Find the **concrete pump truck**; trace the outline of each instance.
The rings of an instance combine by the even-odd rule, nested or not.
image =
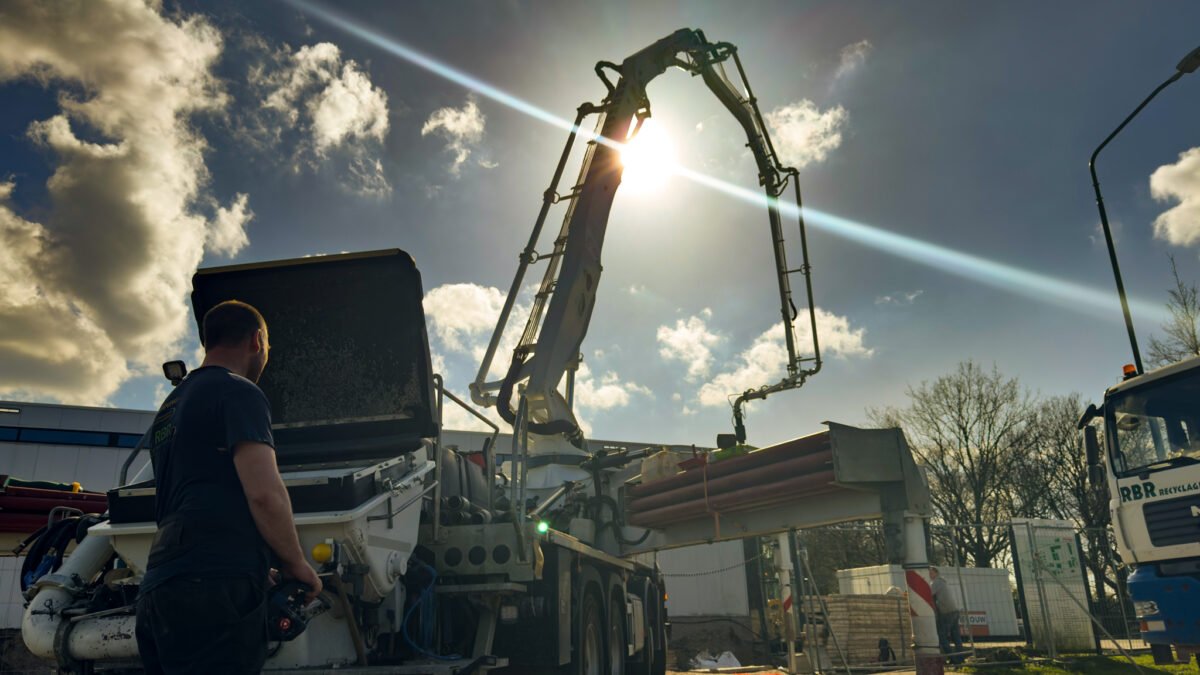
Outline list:
[[[900,430],[863,430],[831,423],[827,430],[655,481],[641,478],[639,461],[649,450],[590,448],[572,411],[573,374],[594,305],[605,229],[622,172],[619,150],[651,112],[645,86],[672,66],[699,76],[742,126],[756,161],[768,213],[789,362],[782,380],[740,394],[732,443],[745,438],[741,403],[798,386],[819,369],[815,324],[812,356],[798,356],[789,277],[801,271],[812,308],[807,249],[799,223],[804,262],[797,271],[787,267],[779,199],[790,181],[798,201],[797,172],[778,162],[753,95],[732,85],[722,67],[732,62],[744,84],[744,73],[733,45],[709,42],[699,30],[680,30],[623,60],[595,67],[608,92],[600,104],[583,104],[554,174],[471,394],[512,426],[511,461],[498,463],[497,431],[478,448],[450,447],[442,431],[443,404],[458,404],[487,419],[446,389],[431,368],[419,272],[407,253],[391,250],[205,269],[195,274],[192,301],[197,319],[218,302],[237,297],[261,309],[272,331],[272,361],[259,384],[273,406],[278,461],[291,497],[299,536],[328,589],[312,604],[288,586],[271,591],[269,672],[471,673],[507,667],[507,672],[664,673],[668,634],[662,575],[642,554],[679,546],[758,535],[853,519],[883,518],[890,561],[908,565],[918,668],[925,673],[940,672],[927,575],[924,528],[929,497]],[[109,513],[89,530],[62,567],[28,585],[23,637],[31,651],[70,672],[137,664],[132,607],[154,532],[154,477],[147,471],[109,493]],[[548,266],[519,343],[501,381],[486,381],[527,267],[539,261]],[[585,117],[599,116],[576,185],[563,195],[556,190]],[[550,208],[562,202],[568,208],[551,253],[535,251]]]

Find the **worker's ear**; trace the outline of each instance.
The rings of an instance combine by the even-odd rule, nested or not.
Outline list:
[[[267,341],[266,334],[264,330],[260,328],[253,333],[250,339],[250,346],[252,353],[257,353],[266,350]]]

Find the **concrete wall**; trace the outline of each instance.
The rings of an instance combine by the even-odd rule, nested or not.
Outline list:
[[[749,616],[750,612],[742,540],[724,542],[674,549],[657,553],[657,560],[666,578],[668,614],[673,617],[706,616]]]

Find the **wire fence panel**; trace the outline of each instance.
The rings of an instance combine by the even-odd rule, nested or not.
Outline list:
[[[1069,522],[1034,519],[1017,519],[1012,522],[1013,555],[1018,561],[1030,631],[1034,646],[1054,656],[1058,653],[1079,653],[1095,649],[1098,643],[1089,606],[1090,591],[1084,573],[1081,551],[1075,530]]]
[[[1025,520],[970,524],[932,524],[928,527],[930,564],[938,567],[958,612],[958,631],[964,646],[960,656],[976,655],[981,648],[1018,647],[1052,656],[1143,647],[1125,584],[1126,571],[1114,555],[1110,531],[1103,528],[1081,529],[1066,521]],[[878,597],[906,591],[903,566],[886,558],[881,524],[869,522],[803,531],[800,535],[812,565],[804,580],[828,599],[831,594]],[[895,642],[867,622],[883,613],[863,607],[845,624],[843,642],[849,643],[855,628],[863,627],[880,633],[894,650]],[[827,665],[840,666],[829,638],[820,645],[828,644]],[[897,657],[910,656],[910,638],[904,638],[904,650],[896,649]],[[821,626],[821,630],[840,632],[835,620]],[[819,638],[822,632],[808,630],[805,636]],[[951,651],[958,650],[950,634]]]

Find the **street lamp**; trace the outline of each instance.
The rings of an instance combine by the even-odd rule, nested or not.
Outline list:
[[[1142,374],[1144,370],[1116,254],[1115,249],[1095,167],[1098,155],[1157,94],[1184,75],[1191,73],[1200,68],[1200,46],[1182,59],[1176,67],[1176,72],[1151,92],[1149,96],[1110,133],[1092,154],[1089,164],[1097,204],[1118,293],[1131,346],[1137,374]]]

